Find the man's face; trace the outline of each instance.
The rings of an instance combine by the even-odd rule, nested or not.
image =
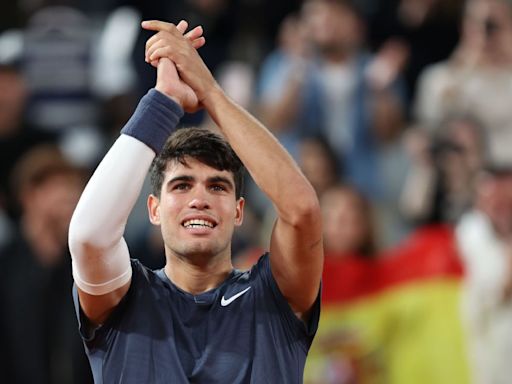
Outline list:
[[[463,35],[466,42],[474,49],[481,49],[486,55],[494,55],[502,53],[508,49],[512,36],[512,18],[510,5],[506,1],[500,0],[474,0],[469,2],[465,13]]]
[[[166,249],[166,255],[170,253],[180,257],[201,259],[205,257],[210,258],[223,254],[230,257],[230,246],[234,227],[242,224],[244,199],[236,199],[234,178],[232,173],[228,171],[219,171],[192,158],[188,157],[185,165],[175,161],[170,162],[167,166],[161,190],[160,198],[150,195],[148,202],[150,221],[156,225],[160,225]]]
[[[356,14],[345,6],[323,1],[312,1],[304,3],[302,12],[308,36],[312,39],[313,43],[322,51],[351,51],[360,45],[362,38],[362,25]]]
[[[22,197],[22,203],[25,216],[30,220],[35,220],[45,227],[47,235],[50,235],[57,239],[61,240],[64,246],[67,240],[68,229],[72,214],[78,202],[81,193],[83,189],[83,181],[80,175],[66,174],[54,174],[42,183],[23,192]]]
[[[371,235],[368,216],[359,197],[354,192],[341,189],[331,189],[322,195],[321,204],[323,217],[324,239],[324,246],[327,251],[351,254],[357,253],[368,240]]]

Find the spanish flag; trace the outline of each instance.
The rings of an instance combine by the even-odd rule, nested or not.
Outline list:
[[[429,384],[467,384],[470,380],[466,350],[460,316],[460,290],[463,271],[456,249],[453,230],[446,226],[433,226],[417,230],[405,243],[373,260],[344,255],[326,254],[323,278],[322,299],[322,311],[319,328],[308,357],[305,370],[305,383],[339,384],[352,383]]]

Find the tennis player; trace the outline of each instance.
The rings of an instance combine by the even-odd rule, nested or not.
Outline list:
[[[96,383],[301,383],[306,356],[317,328],[320,308],[319,293],[323,259],[321,216],[315,192],[290,156],[262,124],[226,96],[196,51],[205,42],[200,26],[185,34],[187,23],[172,24],[159,21],[145,21],[142,27],[156,32],[146,44],[146,61],[158,67],[156,86],[143,97],[133,115],[92,176],[73,215],[69,235],[75,285],[74,296],[80,328]],[[278,216],[271,235],[269,249],[249,271],[236,271],[231,264],[231,241],[234,228],[242,224],[244,203],[241,193],[244,166],[274,205]],[[125,224],[150,167],[154,192],[148,197],[149,221],[160,227],[165,246],[166,263],[164,269],[151,271],[132,258],[123,237]],[[193,111],[203,107],[220,129],[221,135],[201,128],[175,129],[184,111]]]

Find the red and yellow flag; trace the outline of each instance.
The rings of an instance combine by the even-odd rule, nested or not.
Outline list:
[[[322,310],[318,332],[308,357],[305,373],[305,383],[339,384],[350,383],[434,384],[469,384],[469,373],[465,346],[459,311],[460,282],[463,272],[457,252],[452,228],[444,226],[436,226],[422,229],[413,234],[405,243],[373,260],[367,260],[351,256],[326,255],[323,279]]]

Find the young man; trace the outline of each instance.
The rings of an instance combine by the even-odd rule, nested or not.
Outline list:
[[[81,332],[97,383],[301,383],[306,354],[316,330],[319,313],[319,290],[323,259],[320,210],[315,192],[288,154],[262,125],[223,93],[196,51],[204,42],[199,27],[184,35],[187,25],[151,21],[143,23],[143,27],[157,32],[146,44],[146,60],[157,67],[156,87],[146,95],[91,179],[82,196],[71,223],[70,240]],[[239,196],[241,161],[274,204],[278,215],[270,243],[270,249],[250,271],[242,273],[232,268],[230,243],[234,227],[242,223],[244,200]],[[130,261],[128,250],[122,236],[124,225],[155,155],[159,153],[153,169],[154,193],[147,199],[151,223],[160,226],[165,245],[166,267],[159,271],[150,271],[136,261]],[[218,126],[229,144],[215,134],[199,129],[178,130],[163,147],[164,143],[185,110],[190,111],[203,106]]]

